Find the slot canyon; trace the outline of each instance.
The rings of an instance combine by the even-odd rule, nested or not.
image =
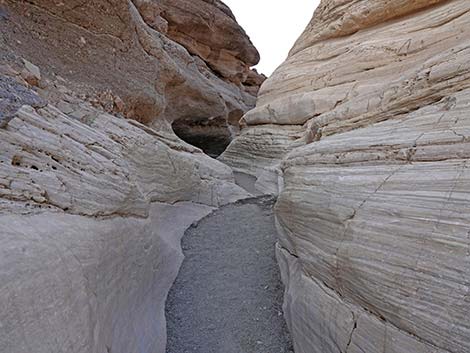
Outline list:
[[[255,68],[261,56],[230,8],[219,0],[0,0],[0,353],[470,353],[470,23],[469,0],[321,0],[311,20],[282,63],[268,78]]]

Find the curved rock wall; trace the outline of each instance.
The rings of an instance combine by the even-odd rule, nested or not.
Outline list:
[[[186,228],[216,208],[249,195],[235,184],[231,169],[177,138],[168,127],[174,119],[221,117],[225,120],[233,110],[240,114],[249,107],[254,98],[243,85],[218,77],[201,58],[190,55],[186,49],[155,29],[165,22],[149,13],[155,1],[34,1],[0,1],[0,233],[0,351],[11,353],[37,352],[100,353],[164,352],[166,342],[164,304],[183,258],[179,242]],[[246,37],[236,43],[249,46],[238,51],[256,53]],[[211,6],[225,8],[215,0]],[[245,34],[239,29],[233,36]]]
[[[219,206],[247,196],[245,192],[235,185],[231,170],[171,136],[163,134],[131,120],[115,117],[79,100],[71,114],[65,114],[16,82],[13,77],[4,77],[2,88],[23,104],[4,128],[0,128],[0,266],[0,351],[13,353],[62,351],[73,352],[165,352],[165,337],[164,302],[183,258],[179,242],[185,231],[190,225]]]
[[[264,77],[249,69],[259,61],[259,55],[243,30],[239,27],[229,9],[219,1],[207,1],[121,0],[111,3],[99,0],[86,2],[76,0],[64,2],[49,0],[21,1],[9,0],[5,2],[6,15],[0,22],[2,46],[38,66],[50,77],[61,77],[69,80],[74,89],[91,99],[101,100],[102,96],[110,93],[122,102],[116,110],[112,103],[110,109],[149,125],[161,128],[176,120],[200,120],[217,119],[233,125],[238,128],[238,119],[254,105],[258,87]]]
[[[360,352],[431,352],[464,353],[469,351],[470,273],[469,169],[470,147],[470,4],[464,0],[440,1],[388,1],[382,0],[335,1],[323,0],[306,32],[296,44],[289,57],[263,85],[256,108],[244,116],[246,127],[221,158],[237,170],[258,177],[258,183],[269,180],[271,192],[281,191],[276,208],[280,241],[278,256],[286,286],[285,310],[297,352],[313,353]]]

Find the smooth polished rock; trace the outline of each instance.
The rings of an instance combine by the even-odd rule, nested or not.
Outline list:
[[[13,119],[0,132],[0,240],[2,244],[0,260],[0,351],[16,353],[37,352],[62,351],[73,352],[164,352],[166,340],[164,310],[166,296],[175,278],[183,258],[180,247],[180,239],[189,226],[218,207],[249,196],[247,192],[237,186],[230,168],[177,139],[174,135],[161,133],[132,120],[117,117],[96,109],[86,102],[75,102],[71,107],[81,113],[74,116],[65,114],[50,104],[35,108],[29,105],[20,106]],[[26,89],[14,91],[26,104],[32,93]]]
[[[307,29],[296,44],[287,59],[263,85],[256,108],[245,115],[243,121],[246,127],[220,159],[240,171],[253,175],[262,183],[262,174],[278,168],[282,181],[276,211],[280,240],[279,259],[287,288],[285,310],[297,353],[378,352],[430,352],[465,353],[469,351],[470,326],[467,317],[470,310],[470,221],[468,217],[470,201],[470,173],[468,167],[470,155],[470,4],[464,0],[442,1],[391,1],[379,0],[335,1],[323,0]],[[262,139],[255,132],[268,127],[273,138]],[[298,129],[294,139],[285,139],[285,130],[294,127]]]
[[[186,229],[216,208],[251,196],[237,185],[231,169],[178,138],[171,129],[172,121],[183,118],[206,119],[217,116],[227,125],[234,124],[254,101],[254,96],[243,85],[218,77],[201,58],[191,56],[185,48],[165,36],[163,22],[159,32],[147,23],[149,13],[136,7],[137,1],[96,2],[35,0],[31,1],[2,1],[9,20],[0,20],[0,210],[0,352],[17,353],[39,352],[98,353],[165,352],[166,336],[164,309],[166,297],[182,262],[180,240]]]
[[[39,353],[62,352],[108,352],[137,353],[142,351],[164,353],[166,341],[164,310],[164,302],[183,259],[179,242],[185,231],[191,224],[211,212],[210,207],[187,202],[174,204],[155,203],[149,206],[149,218],[119,217],[100,219],[54,212],[45,212],[33,215],[0,214],[0,269],[0,299],[0,351],[12,353],[35,352]]]

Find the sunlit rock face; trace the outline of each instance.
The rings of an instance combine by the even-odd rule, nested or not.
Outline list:
[[[160,9],[160,15],[167,23],[167,34],[170,38],[184,46],[191,54],[196,55],[205,61],[210,68],[219,76],[230,81],[250,85],[249,77],[251,73],[250,67],[256,65],[260,59],[259,53],[252,44],[244,31],[238,24],[230,9],[219,0],[201,0],[197,1],[185,0],[157,0],[157,5]]]
[[[217,207],[249,196],[235,184],[231,169],[177,138],[170,128],[173,120],[191,116],[195,119],[217,117],[227,123],[232,110],[241,115],[255,98],[243,85],[220,77],[199,57],[190,55],[185,48],[165,35],[165,22],[151,12],[154,2],[106,1],[8,1],[0,2],[0,249],[0,352],[17,353],[104,353],[165,352],[164,302],[183,258],[179,242],[185,230]],[[256,52],[246,38],[238,44],[249,46],[238,51]],[[240,28],[238,33],[228,33],[227,37],[244,35]]]
[[[467,317],[470,310],[470,194],[469,146],[470,127],[470,3],[465,0],[441,1],[322,1],[312,21],[291,52],[289,57],[263,85],[256,108],[242,118],[247,126],[221,158],[240,171],[257,176],[259,182],[276,173],[278,178],[270,177],[271,192],[281,191],[276,210],[280,237],[278,256],[286,286],[285,311],[298,353],[369,352],[439,352],[464,353],[470,351],[470,325]]]

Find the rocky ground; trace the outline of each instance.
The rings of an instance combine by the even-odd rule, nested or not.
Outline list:
[[[187,231],[183,243],[183,249],[186,257],[178,277],[169,295],[169,299],[167,303],[168,339],[167,353],[183,353],[187,352],[202,353],[284,353],[293,352],[282,313],[282,304],[283,290],[275,257],[274,246],[276,240],[272,207],[274,199],[265,197],[240,202],[221,208]]]

